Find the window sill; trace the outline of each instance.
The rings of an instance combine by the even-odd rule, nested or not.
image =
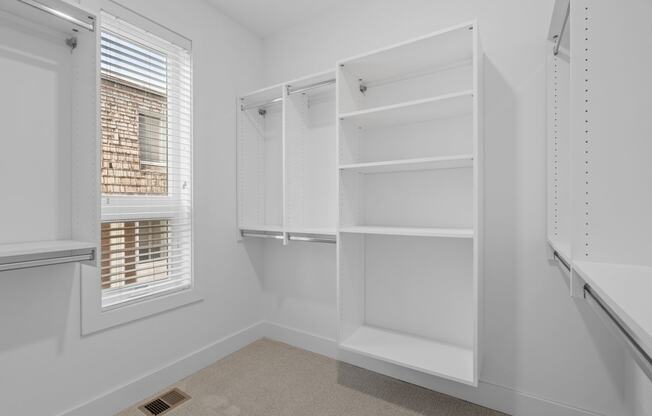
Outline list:
[[[202,301],[203,298],[196,279],[194,279],[194,285],[189,288],[132,303],[106,309],[101,308],[101,299],[100,278],[96,267],[81,266],[81,276],[82,322],[81,329],[82,335],[87,335],[171,310]]]

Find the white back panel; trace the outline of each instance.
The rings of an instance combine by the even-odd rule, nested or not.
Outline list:
[[[342,175],[343,204],[343,214],[350,212],[357,213],[357,217],[352,217],[353,223],[348,223],[348,218],[344,214],[341,220],[343,225],[378,225],[391,226],[469,228],[473,228],[473,170],[468,168],[451,169],[359,175],[352,173]],[[360,204],[356,210],[355,206],[356,202]]]
[[[548,166],[548,223],[548,238],[555,243],[570,248],[571,234],[571,135],[570,90],[570,63],[560,55],[554,56],[551,51],[548,57],[548,95],[547,100],[548,124],[547,128]]]
[[[21,25],[18,21],[0,13],[0,125],[4,133],[0,146],[0,184],[3,194],[0,221],[0,243],[71,238],[70,202],[71,198],[70,138],[71,132],[71,52],[62,39]]]
[[[404,237],[366,236],[365,255],[365,323],[465,347],[472,348],[474,339],[473,254],[472,240]]]
[[[337,203],[336,205],[335,146],[335,89],[331,87],[316,94],[297,94],[289,95],[286,100],[286,121],[287,195],[288,201],[287,226],[292,227],[335,228]]]
[[[573,21],[580,21],[584,24],[571,26],[571,48],[574,62],[579,62],[573,69],[574,160],[573,165],[574,194],[580,199],[574,202],[574,251],[576,259],[615,263],[652,265],[652,240],[649,235],[652,230],[652,165],[649,160],[652,153],[652,123],[650,99],[652,95],[652,28],[649,21],[652,11],[652,3],[645,0],[631,0],[626,3],[604,1],[592,2],[584,0],[572,3]]]

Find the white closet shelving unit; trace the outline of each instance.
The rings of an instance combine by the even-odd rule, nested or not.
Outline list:
[[[2,86],[6,100],[0,99],[4,130],[13,139],[3,141],[0,150],[7,158],[0,157],[5,172],[0,180],[8,212],[0,226],[3,231],[0,243],[0,271],[77,262],[94,265],[99,225],[97,206],[99,202],[99,183],[95,175],[97,159],[96,144],[98,121],[96,109],[96,49],[95,16],[82,8],[60,0],[37,1],[27,0],[4,1],[0,6],[0,19],[7,21],[2,38],[10,45],[16,39],[14,30],[20,30],[21,46],[15,48],[29,58],[14,60],[3,57],[3,78],[10,83]],[[25,93],[11,88],[38,88],[42,101],[30,103],[29,112],[14,98]],[[15,83],[18,74],[31,78],[23,83]],[[24,169],[27,163],[39,169]],[[58,121],[71,120],[69,124]]]
[[[335,148],[335,75],[332,70],[277,85],[245,95],[240,99],[238,137],[238,228],[241,236],[271,238],[286,241],[335,242],[336,207]]]
[[[405,367],[471,385],[478,383],[482,240],[482,184],[481,91],[482,57],[476,21],[342,61],[338,65],[338,154],[339,186],[338,271],[340,320],[339,341],[340,348]]]
[[[551,42],[548,70],[548,240],[554,257],[570,278],[570,291],[572,296],[585,299],[621,340],[645,373],[652,379],[652,309],[648,296],[652,288],[652,263],[650,237],[652,226],[652,193],[648,192],[652,170],[648,158],[652,151],[649,97],[652,93],[650,40],[652,33],[645,10],[624,7],[618,2],[591,2],[587,0],[556,0],[548,38]],[[622,67],[628,67],[628,76],[623,76]],[[646,10],[652,13],[652,5],[646,5]]]

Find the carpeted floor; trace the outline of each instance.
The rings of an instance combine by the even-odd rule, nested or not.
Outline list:
[[[278,342],[265,339],[253,343],[181,381],[174,385],[189,394],[193,398],[165,415],[171,416],[390,416],[500,416],[505,414],[406,383]],[[123,412],[118,416],[144,416],[135,406]]]

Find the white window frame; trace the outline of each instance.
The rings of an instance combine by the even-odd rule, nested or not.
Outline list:
[[[99,267],[81,266],[81,282],[82,334],[85,335],[123,324],[204,300],[201,281],[195,272],[196,268],[194,220],[194,208],[191,217],[192,224],[190,241],[192,260],[191,271],[192,275],[191,286],[178,291],[169,291],[164,294],[111,308],[102,309],[102,297],[100,259],[97,260]],[[134,12],[108,0],[103,0],[101,10],[129,23],[156,35],[188,50],[192,51],[192,41]],[[111,212],[110,205],[119,202],[121,206],[132,205],[134,209],[132,215],[134,220],[146,220],[151,219],[140,214],[136,207],[140,198],[136,196],[114,195],[108,196],[104,195],[97,207],[99,211],[102,204],[105,208],[101,219],[98,211],[97,236],[97,246],[100,247],[100,230],[101,222],[111,220],[112,216],[117,220],[126,220],[124,213]],[[97,125],[96,144],[97,152],[96,159],[99,166],[101,146],[99,99],[100,95],[100,69],[98,61],[95,70],[97,105],[96,115]],[[161,199],[161,206],[175,207],[175,195],[181,195],[177,192],[168,192],[168,196],[147,196]],[[101,30],[96,30],[96,47],[99,53]],[[101,179],[99,169],[95,169],[96,181],[99,190]],[[190,123],[192,132],[192,111],[193,101],[191,97],[191,118]],[[179,181],[173,181],[174,186],[183,186]],[[169,175],[178,175],[178,173],[169,170]],[[191,54],[191,76],[192,74],[192,53]],[[99,28],[102,23],[100,16]]]

